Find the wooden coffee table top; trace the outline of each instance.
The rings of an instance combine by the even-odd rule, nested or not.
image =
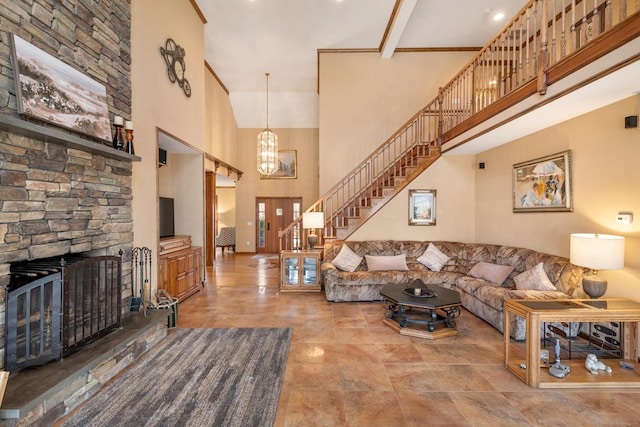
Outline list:
[[[380,292],[381,296],[398,304],[406,306],[427,309],[435,309],[447,307],[457,306],[461,305],[460,296],[458,292],[438,285],[430,284],[424,286],[437,294],[433,297],[421,297],[410,295],[403,291],[407,288],[412,288],[411,282],[403,284],[389,284],[384,286]]]

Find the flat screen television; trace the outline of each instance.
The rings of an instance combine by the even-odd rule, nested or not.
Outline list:
[[[167,237],[171,237],[175,235],[174,226],[174,198],[159,197],[159,226],[160,238]]]

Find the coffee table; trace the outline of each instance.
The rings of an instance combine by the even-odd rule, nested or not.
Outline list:
[[[411,295],[404,290],[408,288],[412,288],[411,284],[389,284],[384,286],[380,293],[388,307],[382,322],[402,335],[431,339],[437,339],[452,336],[457,334],[455,319],[460,315],[461,300],[458,292],[438,285],[425,286],[436,294],[432,297],[423,297]]]

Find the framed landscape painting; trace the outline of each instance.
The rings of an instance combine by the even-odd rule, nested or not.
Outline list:
[[[284,150],[282,151],[278,151],[278,162],[279,166],[277,171],[271,175],[260,175],[260,179],[292,179],[297,178],[297,150]]]
[[[409,190],[409,225],[436,225],[436,190]]]
[[[573,211],[572,198],[572,169],[571,150],[562,152],[513,165],[513,212],[550,212]]]
[[[111,141],[111,131],[105,86],[95,81],[86,75],[43,51],[12,33],[12,60],[16,85],[17,104],[19,113],[86,135],[107,141]]]

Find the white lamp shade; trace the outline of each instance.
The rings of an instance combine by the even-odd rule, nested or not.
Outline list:
[[[303,226],[304,229],[308,229],[323,228],[324,226],[324,212],[304,212],[302,220]]]
[[[596,270],[605,270],[622,269],[624,266],[624,248],[625,242],[624,237],[604,234],[598,234],[579,233],[570,235],[570,260],[572,264]]]

